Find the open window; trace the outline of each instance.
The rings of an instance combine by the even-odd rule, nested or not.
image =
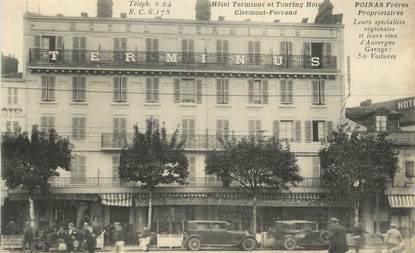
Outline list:
[[[55,62],[63,56],[59,55],[64,53],[63,52],[59,52],[59,53],[56,57],[49,53],[52,51],[58,51],[63,49],[64,47],[63,40],[62,36],[40,35],[35,35],[34,38],[33,49],[31,53],[31,60],[38,60],[42,59],[46,60],[47,59],[51,62]]]
[[[308,68],[319,69],[326,67],[324,65],[328,62],[327,58],[331,55],[331,43],[315,42],[304,42],[304,68]]]

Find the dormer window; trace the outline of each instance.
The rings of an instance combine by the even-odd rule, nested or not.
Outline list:
[[[376,131],[380,132],[385,131],[387,131],[387,116],[385,115],[376,115]]]

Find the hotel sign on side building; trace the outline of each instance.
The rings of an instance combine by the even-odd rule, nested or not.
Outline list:
[[[415,98],[409,98],[411,99],[407,99],[399,101],[398,101],[396,105],[397,105],[397,107],[398,111],[408,109],[415,108]]]

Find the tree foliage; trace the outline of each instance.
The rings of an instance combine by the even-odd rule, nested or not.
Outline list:
[[[69,171],[71,158],[71,145],[69,140],[58,135],[56,131],[52,129],[47,133],[39,132],[38,127],[34,124],[30,137],[27,132],[13,134],[9,132],[3,135],[2,148],[2,176],[6,181],[7,186],[11,188],[21,187],[27,190],[31,196],[32,196],[38,188],[43,193],[47,192],[49,186],[48,179],[53,176],[59,176],[59,172],[55,171],[59,168]]]
[[[244,188],[254,193],[271,188],[278,190],[284,190],[288,189],[287,183],[297,183],[302,181],[302,177],[299,175],[300,170],[297,164],[297,159],[291,151],[289,144],[283,144],[273,138],[269,139],[261,138],[242,139],[238,141],[235,137],[224,139],[223,143],[224,149],[212,151],[208,153],[205,161],[207,174],[215,175],[227,182],[235,182]]]
[[[377,193],[382,193],[386,188],[387,181],[390,181],[398,170],[397,162],[398,162],[397,154],[393,149],[392,143],[387,139],[388,133],[384,132],[377,133],[367,130],[364,131],[358,128],[352,128],[347,125],[338,126],[337,131],[333,132],[333,137],[328,140],[323,146],[319,153],[321,164],[323,180],[330,185],[335,186],[333,189],[338,192],[356,198],[373,197]]]
[[[169,184],[174,183],[185,184],[185,180],[188,175],[188,162],[183,150],[184,142],[178,142],[177,137],[177,130],[173,135],[170,140],[167,139],[166,130],[164,127],[160,129],[154,127],[150,123],[145,133],[139,132],[138,127],[134,126],[134,133],[132,145],[121,152],[119,174],[120,178],[125,181],[130,181],[141,182],[145,188],[152,189],[159,184]]]

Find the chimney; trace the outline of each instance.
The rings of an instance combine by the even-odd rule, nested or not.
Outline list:
[[[97,0],[97,17],[112,17],[113,13],[112,9],[113,5],[113,4],[112,0]]]
[[[209,0],[197,0],[196,3],[195,9],[196,13],[196,20],[205,20],[209,21],[211,17],[211,8]]]
[[[81,17],[88,17],[88,13],[86,12],[81,12]]]
[[[63,17],[63,14],[56,14],[57,17]]]
[[[127,18],[127,13],[120,13],[120,18]]]
[[[372,100],[370,99],[366,99],[368,100],[363,101],[360,103],[360,107],[368,107],[372,104]]]
[[[281,22],[280,21],[279,19],[276,19],[272,22],[277,23]]]
[[[252,21],[250,20],[252,19],[246,19],[243,21],[248,22]]]
[[[225,21],[225,16],[219,16],[218,20],[221,21]]]

